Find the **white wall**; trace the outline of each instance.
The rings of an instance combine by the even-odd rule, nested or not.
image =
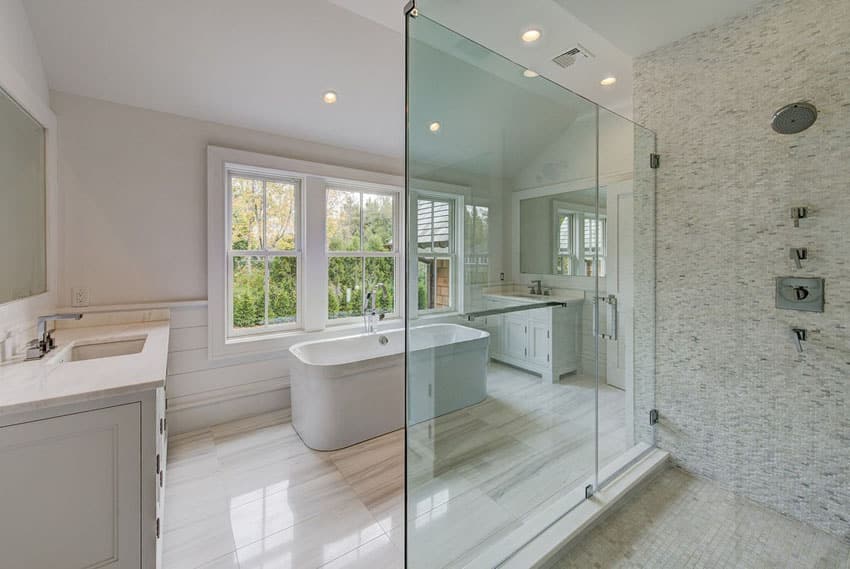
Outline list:
[[[50,126],[53,119],[49,106],[47,85],[39,54],[32,35],[26,13],[20,0],[0,0],[0,86],[21,104],[45,126]],[[21,350],[26,341],[34,336],[34,325],[36,316],[51,310],[54,300],[51,293],[0,305],[0,362]],[[55,256],[48,252],[48,287],[56,269]],[[48,204],[48,223],[55,222],[55,217],[49,215],[54,204]],[[53,148],[55,140],[52,136],[48,141],[49,149]],[[48,236],[54,234],[56,227],[48,226]],[[49,191],[55,190],[52,179],[48,179]],[[48,163],[49,171],[52,164]],[[47,174],[52,177],[52,171]]]
[[[49,99],[47,83],[40,55],[21,0],[0,0],[0,67],[10,67],[43,103],[47,104]]]
[[[63,265],[60,275],[60,303],[70,303],[71,287],[89,287],[92,305],[205,299],[207,294],[206,241],[206,146],[210,144],[287,157],[396,174],[403,173],[403,161],[329,146],[61,93],[51,92],[51,101],[61,127],[60,182],[63,188]]]
[[[63,196],[60,304],[69,305],[71,287],[89,287],[92,305],[163,304],[172,307],[172,327],[168,368],[168,415],[172,434],[289,405],[289,353],[212,362],[207,358],[207,226],[206,146],[210,144],[299,159],[395,174],[403,173],[403,161],[208,122],[51,91],[51,101],[59,121],[61,149],[59,170]]]

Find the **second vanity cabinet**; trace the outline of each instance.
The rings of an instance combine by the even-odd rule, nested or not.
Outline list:
[[[556,383],[561,375],[577,371],[579,364],[580,302],[568,302],[566,307],[553,307],[488,316],[481,320],[480,326],[490,333],[490,358],[542,375],[544,382]],[[520,305],[530,301],[494,295],[485,297],[486,309],[491,310]],[[542,297],[539,302],[553,299]]]

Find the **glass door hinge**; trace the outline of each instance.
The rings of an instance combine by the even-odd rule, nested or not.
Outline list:
[[[649,411],[649,421],[650,425],[654,425],[658,423],[659,418],[659,414],[656,408]]]
[[[594,489],[592,484],[588,484],[585,488],[585,498],[587,499],[591,498],[594,494]]]
[[[650,156],[650,167],[654,169],[655,169],[659,168],[660,164],[660,155],[656,153],[651,153]]]

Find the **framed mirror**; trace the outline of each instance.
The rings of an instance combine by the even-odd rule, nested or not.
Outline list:
[[[604,188],[600,188],[598,219],[596,207],[596,187],[527,198],[519,200],[519,224],[520,272],[526,274],[569,276],[604,277],[606,273],[607,231],[606,192]],[[598,265],[594,262],[598,253]]]
[[[0,304],[41,294],[47,291],[46,184],[46,165],[45,128],[4,90],[0,89],[0,245]]]

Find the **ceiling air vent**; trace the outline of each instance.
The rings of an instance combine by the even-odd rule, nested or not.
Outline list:
[[[559,55],[551,60],[563,68],[567,68],[575,64],[578,60],[587,59],[591,59],[595,57],[590,51],[580,44],[577,44],[577,46]]]

